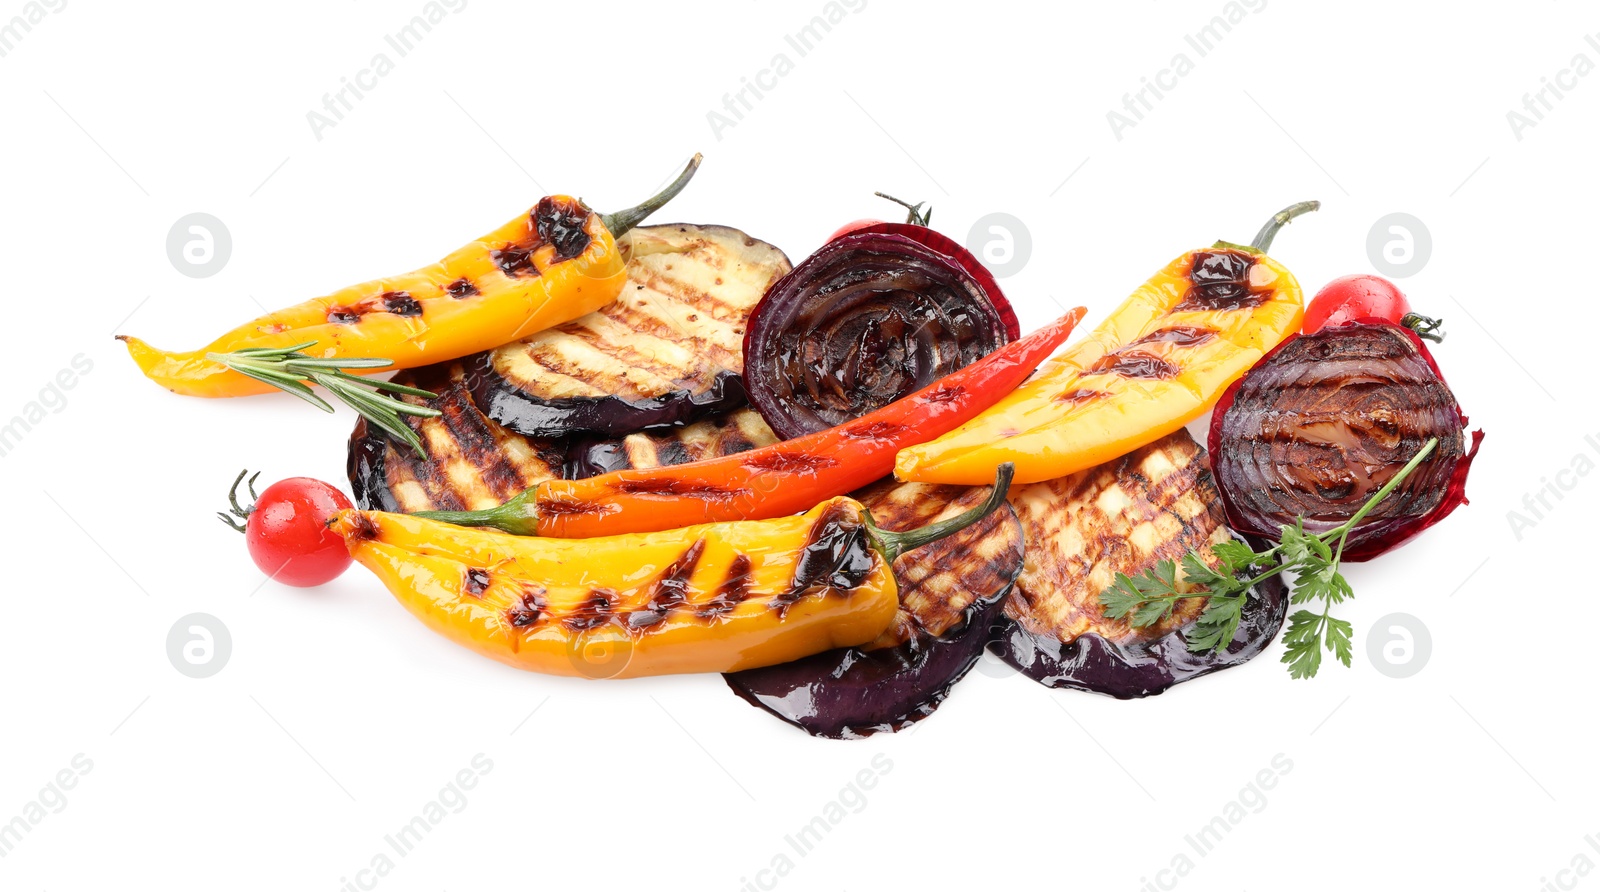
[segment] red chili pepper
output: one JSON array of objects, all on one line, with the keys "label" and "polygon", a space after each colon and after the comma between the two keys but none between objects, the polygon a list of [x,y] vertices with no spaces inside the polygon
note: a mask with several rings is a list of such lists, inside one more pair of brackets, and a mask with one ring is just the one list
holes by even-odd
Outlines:
[{"label": "red chili pepper", "polygon": [[546,481],[495,508],[469,512],[421,512],[420,516],[468,526],[490,526],[521,535],[580,538],[671,529],[709,522],[780,517],[807,510],[826,499],[848,493],[891,473],[898,450],[936,438],[964,424],[1014,389],[1067,338],[1086,311],[1081,308],[916,392],[847,424],[743,453],[689,463],[642,470],[624,470],[584,479]]}]

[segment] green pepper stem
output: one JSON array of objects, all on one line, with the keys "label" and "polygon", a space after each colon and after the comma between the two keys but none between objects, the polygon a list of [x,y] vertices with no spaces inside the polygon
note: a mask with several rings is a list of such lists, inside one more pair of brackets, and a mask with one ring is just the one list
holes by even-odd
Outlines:
[{"label": "green pepper stem", "polygon": [[902,554],[944,538],[982,520],[1005,502],[1014,472],[1014,464],[1007,462],[998,466],[992,492],[983,504],[974,507],[956,516],[915,529],[902,532],[887,530],[877,525],[868,511],[862,510],[862,517],[872,547],[884,557],[885,561],[892,564]]},{"label": "green pepper stem", "polygon": [[692,179],[702,160],[702,155],[696,152],[682,172],[660,192],[639,205],[619,211],[602,215],[602,222],[610,232],[614,239],[620,237],[640,223],[675,197]]},{"label": "green pepper stem", "polygon": [[1317,210],[1320,206],[1320,201],[1301,201],[1280,211],[1265,223],[1249,247],[1260,253],[1267,253],[1278,231],[1293,219],[1305,213]]},{"label": "green pepper stem", "polygon": [[469,511],[453,511],[447,510],[414,512],[414,516],[461,526],[478,527],[492,527],[515,535],[538,536],[538,519],[536,506],[532,499],[537,488],[531,487],[506,502],[492,508]]}]

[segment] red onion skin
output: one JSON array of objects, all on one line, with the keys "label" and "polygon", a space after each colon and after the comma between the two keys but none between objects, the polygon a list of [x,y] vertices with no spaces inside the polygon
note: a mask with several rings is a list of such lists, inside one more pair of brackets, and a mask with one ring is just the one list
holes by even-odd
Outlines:
[{"label": "red onion skin", "polygon": [[[1437,523],[1461,505],[1470,504],[1465,492],[1467,476],[1485,433],[1480,429],[1471,433],[1471,447],[1457,462],[1440,502],[1426,514],[1387,519],[1360,526],[1369,538],[1346,547],[1342,560],[1349,562],[1364,562],[1399,547]],[[1413,330],[1379,318],[1368,317],[1320,329],[1318,333],[1338,331],[1359,326],[1378,326],[1400,331],[1412,341],[1433,373],[1448,390],[1448,384],[1437,362],[1422,339]],[[1239,532],[1278,541],[1279,529],[1263,529],[1235,505],[1230,495],[1228,482],[1218,478],[1216,482],[1230,525]],[[1223,419],[1232,406],[1237,393],[1251,373],[1247,373],[1228,387],[1213,409],[1206,443],[1212,457],[1221,455]],[[1293,334],[1262,357],[1256,369],[1269,362],[1280,351],[1306,334]],[[1455,412],[1462,430],[1468,426],[1468,419],[1456,402]]]}]

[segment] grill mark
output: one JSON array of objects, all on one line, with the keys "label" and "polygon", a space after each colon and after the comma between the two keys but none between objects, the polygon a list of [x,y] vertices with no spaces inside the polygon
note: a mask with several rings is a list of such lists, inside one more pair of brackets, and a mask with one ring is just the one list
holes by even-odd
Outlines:
[{"label": "grill mark", "polygon": [[898,435],[906,430],[906,425],[885,421],[873,421],[871,422],[859,422],[846,427],[842,432],[842,436],[849,439],[882,439]]},{"label": "grill mark", "polygon": [[447,397],[438,407],[442,413],[440,417],[456,446],[459,456],[473,468],[478,477],[488,490],[501,501],[515,495],[523,489],[521,476],[498,447],[494,433],[488,426],[486,419],[471,401],[465,382],[453,374]]},{"label": "grill mark", "polygon": [[617,491],[630,494],[682,496],[710,501],[726,501],[751,494],[748,489],[736,487],[726,487],[703,482],[667,477],[643,477],[618,481],[614,486]]},{"label": "grill mark", "polygon": [[554,246],[556,258],[561,261],[569,260],[581,254],[593,240],[585,229],[589,212],[573,201],[558,201],[551,197],[545,197],[536,205],[531,214],[533,226],[540,239]]},{"label": "grill mark", "polygon": [[598,502],[561,498],[537,498],[536,503],[538,514],[558,517],[565,516],[603,516],[611,514],[619,510],[617,506]]},{"label": "grill mark", "polygon": [[1103,374],[1114,374],[1127,378],[1165,380],[1177,377],[1181,371],[1178,366],[1164,359],[1143,352],[1126,352],[1121,350],[1107,355],[1083,372],[1084,377]]},{"label": "grill mark", "polygon": [[749,599],[752,563],[751,558],[747,554],[737,553],[726,571],[726,578],[716,591],[714,597],[698,607],[696,612],[702,619],[717,619],[731,612],[740,604]]},{"label": "grill mark", "polygon": [[1076,388],[1057,395],[1054,400],[1074,407],[1092,402],[1109,396],[1109,392],[1090,389]]},{"label": "grill mark", "polygon": [[1194,253],[1188,278],[1191,285],[1173,311],[1205,311],[1238,309],[1258,306],[1266,301],[1274,289],[1252,290],[1248,282],[1250,272],[1256,262],[1253,256],[1235,251],[1206,251]]},{"label": "grill mark", "polygon": [[481,293],[475,284],[463,277],[447,285],[445,290],[454,299],[464,299]]},{"label": "grill mark", "polygon": [[620,594],[614,589],[599,587],[591,590],[590,597],[581,603],[560,621],[570,631],[588,631],[611,622],[616,615],[616,605]]},{"label": "grill mark", "polygon": [[423,311],[420,302],[408,292],[402,291],[390,291],[380,295],[379,300],[385,311],[395,315],[409,317],[421,316]]},{"label": "grill mark", "polygon": [[462,589],[466,594],[476,597],[481,597],[487,589],[490,583],[489,573],[483,568],[470,568],[465,571]]},{"label": "grill mark", "polygon": [[1190,347],[1207,342],[1217,337],[1218,332],[1210,328],[1195,326],[1173,326],[1168,328],[1157,330],[1134,341],[1126,346],[1130,347],[1153,343],[1170,343],[1177,347]]},{"label": "grill mark", "polygon": [[924,402],[936,404],[951,402],[960,398],[965,392],[966,388],[960,385],[944,385],[928,392],[921,398]]},{"label": "grill mark", "polygon": [[374,541],[379,539],[379,532],[375,524],[365,512],[357,512],[352,515],[352,532],[349,536],[356,541]]},{"label": "grill mark", "polygon": [[540,619],[546,607],[544,600],[544,590],[536,586],[528,586],[517,600],[506,610],[504,615],[508,623],[514,628],[520,629],[534,624]]},{"label": "grill mark", "polygon": [[801,452],[777,451],[769,453],[751,456],[742,462],[744,467],[754,470],[763,470],[781,473],[813,473],[838,465],[838,460],[827,456]]},{"label": "grill mark", "polygon": [[524,275],[538,276],[539,272],[532,262],[531,256],[535,246],[530,244],[518,244],[508,243],[501,249],[490,251],[491,261],[507,276],[513,278]]},{"label": "grill mark", "polygon": [[665,620],[667,614],[687,601],[690,579],[706,547],[706,541],[702,536],[676,560],[664,569],[653,584],[650,597],[643,608],[630,614],[628,620],[630,627],[638,628],[656,625]]},{"label": "grill mark", "polygon": [[360,309],[355,307],[339,306],[330,309],[327,314],[327,321],[331,323],[346,324],[353,324],[359,322],[362,314]]},{"label": "grill mark", "polygon": [[835,502],[813,524],[807,534],[807,540],[796,563],[789,589],[771,599],[770,607],[783,618],[792,605],[813,592],[818,585],[824,585],[833,593],[843,593],[859,587],[875,567],[873,553],[868,545],[861,519],[850,512],[849,502]]}]

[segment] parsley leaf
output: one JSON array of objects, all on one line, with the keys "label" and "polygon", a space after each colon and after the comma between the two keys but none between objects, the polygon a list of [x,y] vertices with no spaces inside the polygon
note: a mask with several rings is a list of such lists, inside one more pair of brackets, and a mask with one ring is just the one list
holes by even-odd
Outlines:
[{"label": "parsley leaf", "polygon": [[1231,644],[1241,621],[1243,609],[1256,583],[1284,572],[1295,576],[1290,599],[1294,605],[1322,602],[1322,612],[1302,608],[1290,616],[1283,637],[1286,649],[1282,659],[1294,679],[1315,677],[1326,649],[1348,668],[1353,660],[1353,627],[1349,622],[1330,616],[1331,607],[1354,597],[1352,588],[1339,570],[1346,539],[1359,522],[1437,448],[1438,439],[1432,439],[1346,522],[1322,533],[1307,532],[1303,517],[1281,527],[1278,544],[1258,553],[1239,540],[1212,545],[1215,568],[1195,550],[1182,556],[1185,591],[1178,590],[1175,562],[1166,558],[1136,577],[1118,573],[1112,586],[1101,592],[1098,599],[1107,618],[1127,618],[1135,629],[1152,625],[1171,615],[1179,600],[1196,597],[1207,599],[1205,606],[1186,635],[1188,650],[1196,653],[1219,652]]}]

